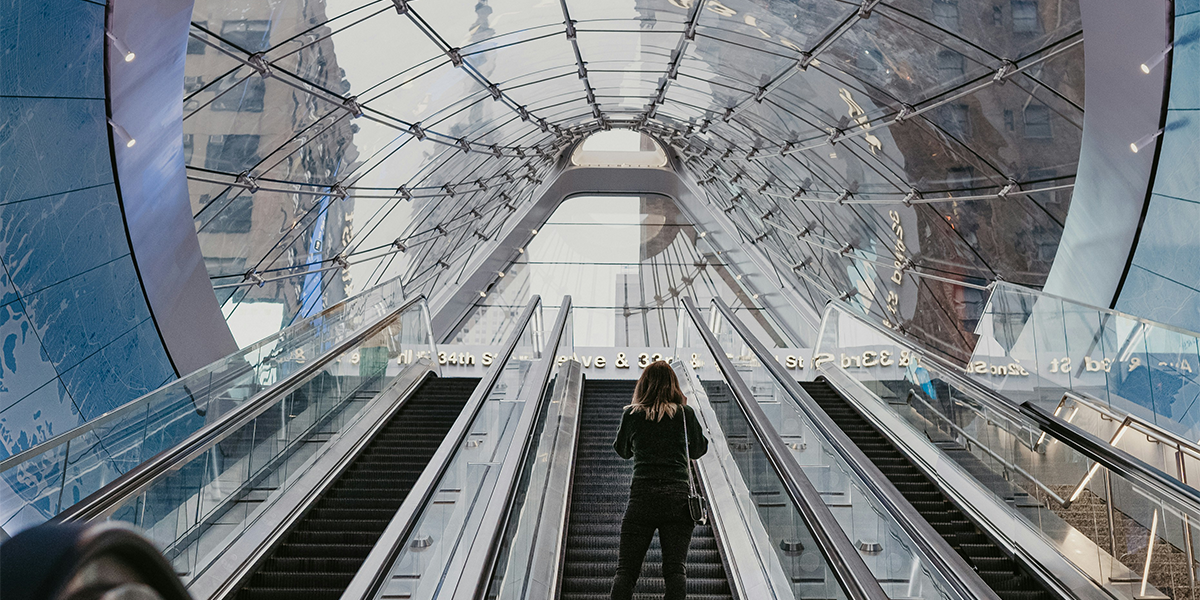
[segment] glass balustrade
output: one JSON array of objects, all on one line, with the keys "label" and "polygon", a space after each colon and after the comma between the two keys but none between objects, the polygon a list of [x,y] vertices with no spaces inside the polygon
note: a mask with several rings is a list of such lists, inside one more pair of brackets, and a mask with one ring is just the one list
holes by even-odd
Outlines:
[{"label": "glass balustrade", "polygon": [[730,384],[722,373],[695,324],[684,313],[681,317],[674,364],[689,405],[695,409],[710,441],[710,453],[721,471],[729,476],[737,507],[728,507],[731,513],[722,516],[736,527],[746,526],[753,546],[744,550],[757,553],[759,565],[766,580],[775,583],[773,590],[777,598],[847,598],[847,594],[839,582],[802,516],[781,475],[733,394]]},{"label": "glass balustrade", "polygon": [[1200,344],[1196,334],[1110,310],[1088,306],[1003,282],[996,284],[975,331],[979,337],[967,374],[1018,403],[1030,400],[1052,411],[1068,390],[1092,397],[1112,411],[1134,415],[1189,440],[1200,440],[1200,406],[1195,401],[1200,394]]},{"label": "glass balustrade", "polygon": [[[1093,581],[1124,597],[1192,598],[1196,591],[1197,556],[1193,541],[1200,506],[1165,489],[1107,469],[1042,429],[1013,403],[1024,398],[1069,422],[1081,422],[1085,409],[1074,401],[1060,402],[1067,378],[1053,392],[1061,397],[1015,394],[1007,400],[993,397],[969,385],[968,376],[905,345],[894,336],[833,304],[827,310],[814,358],[818,375],[824,375],[844,392],[848,387],[880,421],[908,430],[907,439],[921,441],[931,453],[938,465],[954,465],[976,485],[969,491],[954,482],[948,468],[932,469],[942,486],[959,486],[968,498],[974,489],[995,498]],[[1163,435],[1119,418],[1101,440],[1164,469],[1168,475],[1176,475],[1185,458],[1177,445],[1162,442]],[[1010,364],[1008,378],[1033,378],[1032,362],[1018,362],[1030,375],[1013,374]],[[1001,373],[989,385],[1007,394],[1021,391],[1000,385]],[[984,366],[973,379],[982,379]],[[1014,532],[998,532],[1003,537]]]},{"label": "glass balustrade", "polygon": [[464,439],[453,454],[414,526],[389,569],[389,575],[375,597],[427,599],[452,592],[458,584],[463,564],[481,527],[489,501],[498,485],[502,466],[509,453],[522,451],[524,437],[518,437],[519,423],[528,403],[542,400],[541,381],[535,381],[535,366],[542,360],[550,327],[544,326],[539,304],[537,312],[524,326],[511,353],[503,359],[498,377],[471,422]]},{"label": "glass balustrade", "polygon": [[[378,286],[277,333],[73,430],[6,460],[0,478],[0,522],[10,534],[46,521],[156,454],[171,447],[273,386],[404,302],[398,280]],[[427,327],[429,317],[423,305],[404,314],[407,332]],[[431,337],[406,345],[407,361],[430,352]]]},{"label": "glass balustrade", "polygon": [[[529,449],[514,496],[515,501],[508,516],[498,548],[498,557],[489,582],[487,599],[517,600],[537,596],[532,590],[548,591],[554,583],[545,575],[556,576],[556,569],[537,569],[540,563],[548,564],[556,559],[557,548],[543,542],[547,539],[547,531],[555,531],[562,526],[561,512],[565,507],[569,479],[563,480],[563,472],[569,475],[578,417],[579,397],[565,398],[561,387],[567,384],[563,366],[574,352],[573,311],[566,318],[565,328],[555,351],[556,372],[547,392],[551,394],[538,417],[532,434],[535,441]],[[552,539],[557,543],[558,535],[551,535]]]},{"label": "glass balustrade", "polygon": [[715,307],[709,317],[709,325],[742,379],[751,389],[754,399],[823,498],[846,535],[863,555],[864,560],[891,598],[959,598],[942,575],[931,568],[911,536],[880,502],[870,486],[842,457],[836,443],[825,435],[771,371],[762,363],[749,343]]},{"label": "glass balustrade", "polygon": [[[162,549],[186,583],[194,579],[246,529],[267,515],[273,504],[339,439],[339,435],[358,424],[374,396],[392,384],[412,385],[432,367],[427,358],[408,360],[411,352],[429,349],[430,334],[422,303],[417,303],[375,327],[377,331],[345,352],[323,361],[320,367],[299,381],[289,382],[287,391],[268,404],[238,418],[242,423],[225,431],[206,448],[199,450],[110,511],[112,519],[125,521],[137,526]],[[72,471],[84,476],[103,467],[106,456],[96,455],[92,463],[74,463]]]}]

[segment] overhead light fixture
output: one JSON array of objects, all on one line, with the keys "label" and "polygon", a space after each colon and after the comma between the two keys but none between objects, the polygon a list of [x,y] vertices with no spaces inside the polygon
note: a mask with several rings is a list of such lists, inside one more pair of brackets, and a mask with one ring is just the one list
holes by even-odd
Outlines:
[{"label": "overhead light fixture", "polygon": [[111,41],[114,48],[123,55],[125,62],[132,62],[136,56],[124,43],[110,32],[106,32],[106,37]]},{"label": "overhead light fixture", "polygon": [[533,229],[531,230],[533,235],[537,235],[538,234],[538,230],[537,229]]},{"label": "overhead light fixture", "polygon": [[111,119],[107,119],[108,124],[112,127],[115,136],[124,143],[127,148],[131,148],[136,144],[136,140],[130,135],[128,131]]},{"label": "overhead light fixture", "polygon": [[485,291],[479,291],[479,296],[482,298],[486,298],[487,294]]},{"label": "overhead light fixture", "polygon": [[1142,138],[1137,141],[1130,144],[1130,148],[1132,152],[1137,153],[1149,145],[1158,137],[1164,133],[1164,129],[1159,129],[1159,130]]},{"label": "overhead light fixture", "polygon": [[1145,74],[1149,74],[1156,66],[1160,64],[1173,49],[1173,44],[1168,44],[1166,48],[1151,59],[1141,64],[1139,69]]}]

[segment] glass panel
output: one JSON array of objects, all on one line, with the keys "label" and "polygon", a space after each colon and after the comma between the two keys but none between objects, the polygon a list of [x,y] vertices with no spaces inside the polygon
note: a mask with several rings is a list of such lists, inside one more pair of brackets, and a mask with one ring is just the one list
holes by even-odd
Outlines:
[{"label": "glass panel", "polygon": [[462,444],[458,447],[436,485],[430,502],[424,507],[417,523],[391,567],[389,580],[379,591],[379,597],[431,598],[455,586],[446,584],[458,581],[450,566],[454,560],[463,560],[481,524],[483,515],[497,483],[501,468],[509,452],[521,451],[523,439],[515,438],[517,426],[527,402],[537,402],[542,398],[530,372],[542,357],[543,342],[536,316],[520,332],[516,346],[500,368],[500,375],[472,420]]},{"label": "glass panel", "polygon": [[[1169,494],[1129,480],[1102,467],[1034,425],[1010,407],[959,384],[944,368],[842,310],[828,309],[815,359],[832,379],[847,374],[875,395],[870,410],[890,412],[938,451],[939,460],[952,463],[1032,526],[1043,538],[1100,585],[1123,587],[1130,596],[1149,597],[1161,592],[1172,598],[1191,597],[1196,568],[1192,540],[1197,508]],[[1185,482],[1190,468],[1199,464],[1191,442],[1157,429],[1154,423],[1115,410],[1116,405],[1090,396],[1061,397],[1065,390],[1107,386],[1120,362],[1146,355],[1144,337],[1150,325],[1121,325],[1110,311],[1090,310],[1056,298],[1021,294],[998,285],[980,328],[983,341],[968,369],[968,377],[1001,389],[1010,399],[1031,401]],[[881,366],[876,358],[887,352],[895,364]]]},{"label": "glass panel", "polygon": [[[1200,394],[1200,344],[1194,334],[1113,311],[1091,307],[1008,284],[997,284],[984,310],[979,327],[980,340],[967,371],[976,381],[999,392],[1018,403],[1029,400],[1052,412],[1058,409],[1067,390],[1102,408],[1115,412],[1117,423],[1126,415],[1133,415],[1187,440],[1200,439],[1200,409],[1193,400]],[[1093,409],[1078,424],[1106,440],[1115,431],[1116,423],[1101,421]],[[1172,463],[1152,460],[1151,464],[1173,473]]]},{"label": "glass panel", "polygon": [[[5,503],[2,517],[6,523],[13,514],[22,513],[22,527],[32,526],[50,518],[109,483],[139,463],[175,445],[257,395],[273,387],[279,381],[385,314],[386,309],[403,303],[399,281],[390,281],[255,343],[226,358],[194,372],[116,410],[87,433],[11,467],[2,474],[3,488],[21,499]],[[412,346],[417,353],[429,351],[428,340]]]},{"label": "glass panel", "polygon": [[[414,360],[416,354],[429,351],[430,335],[423,307],[418,303],[390,320],[382,330],[346,352],[329,360],[315,373],[296,383],[295,388],[236,429],[223,435],[210,449],[150,484],[146,490],[117,508],[113,518],[137,524],[159,546],[186,582],[200,574],[237,537],[268,512],[274,502],[311,466],[317,454],[360,418],[370,399],[398,378],[424,373],[428,364]],[[72,476],[67,485],[80,485],[104,464],[93,452],[69,467]],[[171,424],[155,418],[144,430],[155,431]],[[278,364],[285,371],[305,360],[294,355],[289,363]]]},{"label": "glass panel", "polygon": [[531,580],[532,572],[539,561],[550,561],[557,549],[537,544],[545,535],[544,530],[559,525],[542,508],[548,505],[566,507],[566,487],[552,487],[552,476],[568,472],[573,444],[567,444],[565,431],[575,431],[578,417],[578,397],[559,401],[566,379],[563,373],[564,364],[574,352],[572,315],[568,314],[563,334],[555,351],[557,368],[551,383],[547,388],[542,411],[537,418],[532,435],[537,442],[530,447],[514,496],[516,500],[512,506],[501,542],[487,597],[517,600],[528,597],[530,586],[545,585],[549,582]]},{"label": "glass panel", "polygon": [[762,561],[778,561],[777,566],[763,562],[768,572],[781,570],[795,598],[845,598],[846,594],[839,584],[787,491],[785,485],[734,397],[729,385],[702,339],[695,323],[685,315],[682,319],[675,352],[675,366],[689,403],[697,410],[713,446],[710,452],[719,457],[732,457],[731,469],[741,475],[741,481],[734,491],[740,504],[739,508],[757,546]]}]

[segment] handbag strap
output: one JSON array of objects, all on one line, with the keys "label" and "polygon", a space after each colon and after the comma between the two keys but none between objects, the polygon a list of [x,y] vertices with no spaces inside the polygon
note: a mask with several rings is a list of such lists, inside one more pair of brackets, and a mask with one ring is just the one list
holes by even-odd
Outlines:
[{"label": "handbag strap", "polygon": [[688,440],[688,427],[686,405],[682,407],[685,448],[685,464],[687,471],[690,495],[694,496],[698,495],[696,491],[696,487],[691,466],[690,451],[690,444]]}]

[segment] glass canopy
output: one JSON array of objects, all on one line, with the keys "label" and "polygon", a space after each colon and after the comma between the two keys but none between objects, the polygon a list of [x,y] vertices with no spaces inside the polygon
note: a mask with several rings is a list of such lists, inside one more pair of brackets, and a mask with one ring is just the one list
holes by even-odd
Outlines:
[{"label": "glass canopy", "polygon": [[816,307],[839,298],[947,356],[968,358],[988,283],[999,279],[1040,288],[1057,250],[1076,172],[1083,118],[1083,45],[1078,0],[639,0],[534,2],[522,0],[196,0],[187,54],[183,135],[195,221],[214,286],[231,323],[279,314],[280,326],[387,278],[401,276],[407,291],[431,293],[458,282],[469,257],[486,245],[551,172],[559,155],[595,131],[627,128],[644,132],[681,159],[686,174],[736,226],[746,244],[758,244],[787,282]]}]

